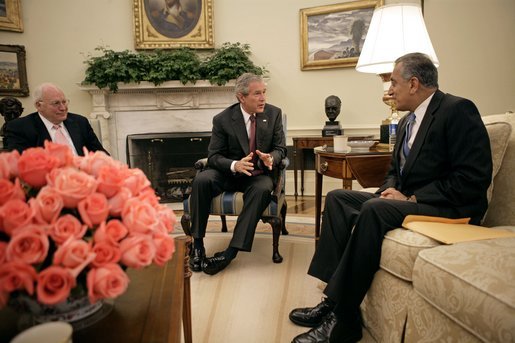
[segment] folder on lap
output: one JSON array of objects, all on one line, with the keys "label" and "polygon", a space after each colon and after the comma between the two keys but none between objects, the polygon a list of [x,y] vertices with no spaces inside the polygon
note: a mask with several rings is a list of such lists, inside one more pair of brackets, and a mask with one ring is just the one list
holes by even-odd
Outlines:
[{"label": "folder on lap", "polygon": [[468,224],[470,218],[451,219],[440,217],[407,215],[402,225],[405,228],[429,237],[445,244],[452,244],[461,242],[509,237],[515,237],[515,232],[499,229],[488,228],[480,226]]}]

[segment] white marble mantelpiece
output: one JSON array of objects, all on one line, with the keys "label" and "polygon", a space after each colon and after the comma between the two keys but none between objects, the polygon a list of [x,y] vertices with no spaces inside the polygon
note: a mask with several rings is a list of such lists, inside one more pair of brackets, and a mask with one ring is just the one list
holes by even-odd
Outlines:
[{"label": "white marble mantelpiece", "polygon": [[194,84],[189,83],[184,85],[178,81],[170,81],[157,86],[145,81],[138,84],[119,84],[119,88],[116,93],[93,86],[80,86],[81,90],[88,92],[91,96],[92,102],[92,111],[89,118],[98,120],[100,124],[100,139],[104,147],[110,152],[113,157],[126,163],[126,141],[127,135],[145,133],[194,132],[212,131],[212,117],[236,101],[234,94],[234,82],[230,82],[223,86],[213,86],[207,81],[199,81]]}]

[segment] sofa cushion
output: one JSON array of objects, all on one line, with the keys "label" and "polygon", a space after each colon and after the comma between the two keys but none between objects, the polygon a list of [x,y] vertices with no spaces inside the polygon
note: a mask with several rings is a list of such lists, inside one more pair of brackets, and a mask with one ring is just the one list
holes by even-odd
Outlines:
[{"label": "sofa cushion", "polygon": [[492,174],[492,181],[488,189],[487,193],[488,203],[491,200],[494,187],[494,180],[501,166],[508,144],[509,139],[511,134],[512,128],[510,124],[506,122],[493,122],[487,123],[485,125],[489,136],[491,148],[493,169]]},{"label": "sofa cushion", "polygon": [[419,252],[422,250],[434,247],[440,245],[440,243],[428,237],[409,230],[400,228],[389,231],[385,236],[382,246],[382,251],[380,263],[381,268],[402,279],[408,281],[412,281],[412,272],[415,261]]},{"label": "sofa cushion", "polygon": [[482,340],[490,342],[505,342],[515,340],[515,283],[515,238],[505,238],[470,242],[441,246],[421,251],[413,269],[413,285],[415,292],[454,321]]},{"label": "sofa cushion", "polygon": [[508,113],[483,117],[484,123],[490,123],[503,121],[511,124],[512,130],[502,162],[494,181],[495,186],[486,216],[482,224],[490,227],[502,225],[515,225],[515,197],[512,195],[515,194],[515,182],[513,182],[513,175],[515,168],[515,113]]}]

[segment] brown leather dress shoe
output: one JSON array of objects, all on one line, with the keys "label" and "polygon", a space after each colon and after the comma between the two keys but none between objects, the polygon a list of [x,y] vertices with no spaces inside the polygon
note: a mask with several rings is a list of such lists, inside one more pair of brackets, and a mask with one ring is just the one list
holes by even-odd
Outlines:
[{"label": "brown leather dress shoe", "polygon": [[295,309],[290,312],[289,317],[292,322],[298,325],[308,327],[314,327],[318,326],[322,323],[324,319],[332,310],[334,306],[333,302],[327,298],[323,298],[321,303],[320,303],[314,307],[300,308]]}]

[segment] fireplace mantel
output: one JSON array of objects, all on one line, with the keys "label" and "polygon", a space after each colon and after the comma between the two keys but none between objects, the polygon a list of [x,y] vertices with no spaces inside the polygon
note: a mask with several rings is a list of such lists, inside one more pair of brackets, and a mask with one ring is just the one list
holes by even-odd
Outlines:
[{"label": "fireplace mantel", "polygon": [[92,111],[89,118],[98,120],[100,125],[100,139],[104,147],[110,152],[113,157],[126,163],[126,139],[128,134],[151,133],[186,132],[200,132],[211,131],[213,116],[236,101],[234,94],[234,81],[230,82],[223,86],[210,85],[209,81],[201,80],[194,84],[188,83],[184,85],[178,81],[169,81],[157,86],[148,82],[142,82],[138,84],[119,84],[119,88],[116,93],[93,86],[80,86],[81,90],[88,92],[91,96],[92,104]]}]

